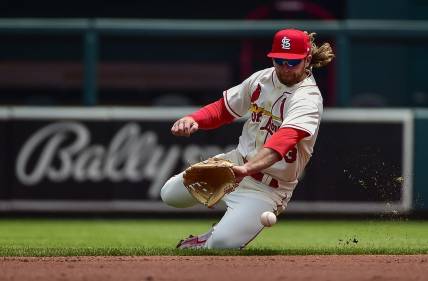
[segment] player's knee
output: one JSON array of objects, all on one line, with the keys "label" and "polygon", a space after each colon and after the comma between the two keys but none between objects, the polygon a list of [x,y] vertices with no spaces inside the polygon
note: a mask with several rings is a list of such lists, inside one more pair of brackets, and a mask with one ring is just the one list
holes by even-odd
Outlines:
[{"label": "player's knee", "polygon": [[162,201],[168,205],[174,207],[179,208],[183,208],[190,207],[196,204],[190,194],[189,195],[186,189],[182,186],[181,177],[175,176],[168,180],[162,188],[160,194]]},{"label": "player's knee", "polygon": [[172,179],[168,180],[162,188],[160,193],[162,201],[168,205],[174,206],[173,187],[174,187],[172,183],[171,185],[171,180]]}]

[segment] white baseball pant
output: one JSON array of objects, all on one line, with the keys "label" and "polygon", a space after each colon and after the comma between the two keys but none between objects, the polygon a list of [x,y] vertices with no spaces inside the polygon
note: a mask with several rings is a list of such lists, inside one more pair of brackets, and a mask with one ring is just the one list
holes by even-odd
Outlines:
[{"label": "white baseball pant", "polygon": [[[227,208],[226,212],[218,224],[214,226],[214,230],[205,245],[205,248],[214,249],[224,248],[235,249],[239,249],[244,247],[258,235],[264,227],[260,221],[260,217],[263,212],[268,211],[274,212],[277,211],[277,205],[276,195],[269,191],[269,187],[249,177],[245,177],[233,193],[228,194],[222,198],[222,202],[226,204]],[[167,181],[161,190],[161,198],[167,204],[174,207],[181,208],[191,207],[199,203],[192,197],[183,184],[183,172],[174,176]],[[228,153],[215,156],[227,159],[237,164],[242,164],[242,156],[235,150]],[[267,190],[263,193],[259,190]],[[288,202],[283,202],[284,205]]]}]

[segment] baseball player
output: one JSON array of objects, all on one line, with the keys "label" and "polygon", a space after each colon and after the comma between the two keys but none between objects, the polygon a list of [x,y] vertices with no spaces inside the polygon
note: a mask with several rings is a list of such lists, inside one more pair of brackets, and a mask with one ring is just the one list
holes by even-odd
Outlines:
[{"label": "baseball player", "polygon": [[[272,59],[273,67],[256,72],[240,84],[223,92],[223,97],[217,101],[204,107],[190,115],[177,120],[171,128],[172,135],[188,137],[200,129],[215,129],[249,113],[249,118],[245,123],[236,149],[216,156],[234,162],[233,170],[239,182],[239,186],[231,193],[224,196],[221,201],[227,205],[227,210],[221,220],[206,233],[188,238],[180,241],[176,248],[226,248],[239,249],[244,247],[260,233],[263,227],[260,221],[260,215],[267,210],[278,214],[284,210],[298,182],[299,176],[310,159],[317,136],[323,108],[322,97],[312,73],[312,68],[325,66],[333,59],[334,55],[329,44],[325,43],[319,47],[314,42],[314,33],[309,34],[298,29],[283,29],[274,34],[272,49],[267,56]],[[183,185],[183,172],[167,180],[161,191],[161,198],[167,204],[178,208],[193,207],[197,202]]]}]

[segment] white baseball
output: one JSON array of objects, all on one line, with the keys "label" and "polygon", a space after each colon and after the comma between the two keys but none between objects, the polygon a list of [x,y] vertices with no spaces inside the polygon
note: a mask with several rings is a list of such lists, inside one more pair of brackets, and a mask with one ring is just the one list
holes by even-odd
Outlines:
[{"label": "white baseball", "polygon": [[277,218],[275,214],[269,211],[267,211],[261,214],[260,220],[263,225],[267,227],[271,227],[273,225],[277,222]]}]

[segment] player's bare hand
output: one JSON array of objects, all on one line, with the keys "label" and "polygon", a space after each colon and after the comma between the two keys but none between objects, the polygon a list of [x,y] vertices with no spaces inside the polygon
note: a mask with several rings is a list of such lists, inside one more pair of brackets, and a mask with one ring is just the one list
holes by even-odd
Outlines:
[{"label": "player's bare hand", "polygon": [[199,129],[198,124],[192,117],[187,116],[180,119],[175,122],[171,129],[172,134],[176,136],[183,136],[188,137]]},{"label": "player's bare hand", "polygon": [[236,183],[240,184],[239,183],[241,182],[243,178],[249,175],[247,168],[246,169],[245,165],[241,165],[243,166],[232,166],[232,169],[235,175],[236,179]]}]

